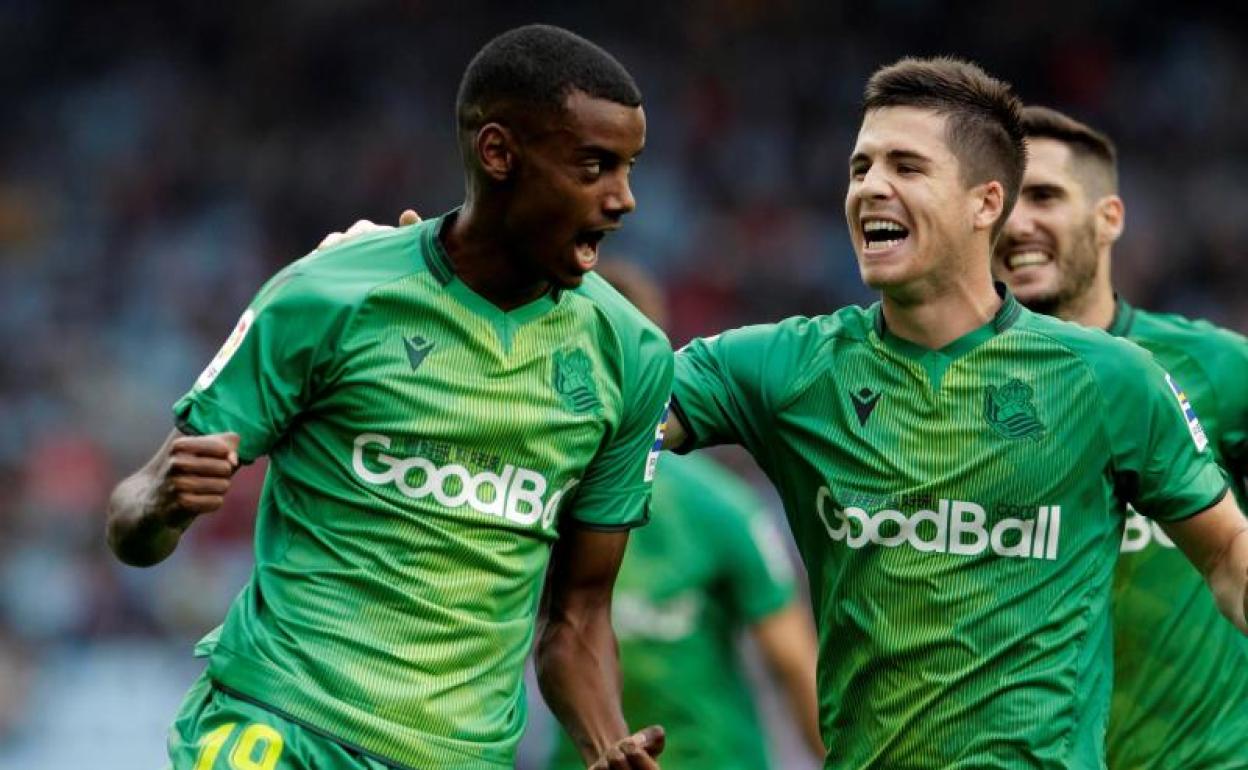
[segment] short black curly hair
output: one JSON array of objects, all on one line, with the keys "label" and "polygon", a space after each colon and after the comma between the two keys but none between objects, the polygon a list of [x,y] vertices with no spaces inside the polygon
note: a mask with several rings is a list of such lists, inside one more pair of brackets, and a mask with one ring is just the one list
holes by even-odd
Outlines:
[{"label": "short black curly hair", "polygon": [[473,131],[509,110],[519,108],[528,113],[537,110],[559,113],[563,110],[566,98],[574,90],[630,107],[641,106],[642,94],[628,71],[610,54],[595,44],[565,29],[544,24],[532,24],[510,30],[489,41],[471,60],[461,80],[456,103],[457,122],[460,131]]}]

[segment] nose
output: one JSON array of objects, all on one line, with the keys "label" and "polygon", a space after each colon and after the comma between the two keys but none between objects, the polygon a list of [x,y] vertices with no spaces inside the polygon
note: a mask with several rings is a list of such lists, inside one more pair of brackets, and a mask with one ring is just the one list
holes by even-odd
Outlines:
[{"label": "nose", "polygon": [[1035,235],[1036,231],[1036,218],[1030,208],[1023,200],[1019,200],[1010,214],[1003,229],[1003,234],[1013,240],[1022,240]]},{"label": "nose", "polygon": [[636,202],[631,190],[627,173],[620,175],[617,183],[611,186],[607,193],[603,203],[604,211],[613,217],[617,217],[633,212],[636,207]]},{"label": "nose", "polygon": [[868,168],[858,186],[858,196],[865,199],[885,199],[891,196],[892,188],[882,164],[877,163]]}]

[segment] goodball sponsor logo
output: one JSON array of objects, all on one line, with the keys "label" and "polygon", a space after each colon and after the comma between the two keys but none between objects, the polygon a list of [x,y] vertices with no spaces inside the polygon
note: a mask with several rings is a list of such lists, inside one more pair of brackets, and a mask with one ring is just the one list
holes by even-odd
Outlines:
[{"label": "goodball sponsor logo", "polygon": [[920,510],[908,515],[898,510],[885,509],[872,513],[860,507],[837,508],[829,489],[825,485],[817,493],[816,510],[830,538],[851,548],[860,549],[872,545],[888,548],[907,546],[919,551],[966,556],[975,556],[988,552],[1004,557],[1057,560],[1061,526],[1061,506],[1038,506],[1035,517],[1026,519],[1006,517],[989,524],[987,513],[983,507],[973,502],[940,499],[935,510]]},{"label": "goodball sponsor logo", "polygon": [[423,457],[399,458],[386,453],[391,447],[391,439],[384,435],[366,432],[354,440],[352,467],[357,476],[367,483],[381,486],[393,484],[403,495],[414,500],[430,497],[446,508],[459,508],[466,505],[483,514],[502,518],[520,525],[551,527],[564,496],[578,483],[575,479],[546,498],[549,485],[545,477],[536,471],[508,464],[498,472],[483,471],[475,474],[460,464],[449,464],[440,467]]}]

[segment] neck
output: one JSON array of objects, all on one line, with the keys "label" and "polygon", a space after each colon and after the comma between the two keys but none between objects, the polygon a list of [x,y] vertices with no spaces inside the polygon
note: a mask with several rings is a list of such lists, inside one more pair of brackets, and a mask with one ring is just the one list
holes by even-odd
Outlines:
[{"label": "neck", "polygon": [[1055,315],[1063,320],[1098,329],[1108,329],[1113,322],[1116,311],[1116,301],[1110,280],[1108,267],[1106,265],[1096,276],[1087,291],[1058,308]]},{"label": "neck", "polygon": [[922,293],[886,292],[881,296],[885,322],[890,333],[929,349],[938,350],[989,322],[1000,309],[1002,302],[993,285],[991,275],[986,267],[982,270],[968,270],[947,286],[933,287]]},{"label": "neck", "polygon": [[536,276],[522,254],[516,252],[507,236],[502,208],[482,202],[479,198],[470,195],[450,226],[442,234],[442,242],[457,277],[472,290],[503,310],[510,310],[528,303],[550,291],[550,283]]}]

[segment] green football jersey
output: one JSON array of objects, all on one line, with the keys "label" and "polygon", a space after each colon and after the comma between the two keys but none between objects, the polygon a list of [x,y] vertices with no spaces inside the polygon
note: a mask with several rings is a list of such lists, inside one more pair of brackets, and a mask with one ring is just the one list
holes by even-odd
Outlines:
[{"label": "green football jersey", "polygon": [[888,333],[880,305],[738,330],[692,343],[678,356],[674,406],[697,445],[733,442],[745,445],[778,488],[807,571],[820,635],[819,694],[828,768],[1102,768],[1112,669],[1109,591],[1128,502],[1159,520],[1175,521],[1207,509],[1227,493],[1223,474],[1193,439],[1199,430],[1150,356],[1132,343],[1028,312],[1008,294],[994,320],[939,350],[927,350]]},{"label": "green football jersey", "polygon": [[[662,724],[669,735],[661,761],[664,770],[765,770],[769,765],[765,734],[758,717],[737,647],[743,629],[788,605],[793,597],[793,575],[778,534],[766,516],[762,502],[748,486],[708,458],[665,456],[654,487],[652,523],[632,535],[613,598],[613,622],[620,645],[624,715],[630,725]],[[585,766],[571,740],[562,734],[551,767],[557,770],[578,770]]]},{"label": "green football jersey", "polygon": [[[1118,770],[1156,769],[1229,770],[1248,767],[1248,640],[1224,620],[1202,578],[1157,525],[1134,513],[1128,519],[1114,585],[1115,676],[1107,745],[1109,766]],[[1173,377],[1200,418],[1211,451],[1232,476],[1232,487],[1243,510],[1248,502],[1244,481],[1248,466],[1248,338],[1203,322],[1138,310],[1120,301],[1110,333],[1128,338],[1147,349]]]},{"label": "green football jersey", "polygon": [[265,285],[220,353],[174,410],[179,428],[191,433],[237,432],[244,462],[267,453],[271,463],[257,513],[254,574],[233,603],[211,653],[208,672],[220,687],[400,767],[427,770],[510,768],[525,719],[522,677],[549,552],[561,518],[604,529],[628,528],[645,522],[662,416],[669,393],[673,357],[664,335],[603,281],[590,274],[582,285],[504,313],[455,277],[440,242],[444,217],[409,228],[369,235],[297,261]]}]

